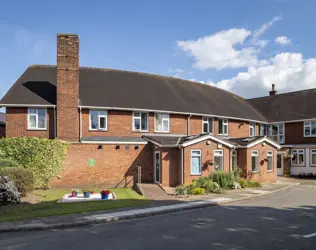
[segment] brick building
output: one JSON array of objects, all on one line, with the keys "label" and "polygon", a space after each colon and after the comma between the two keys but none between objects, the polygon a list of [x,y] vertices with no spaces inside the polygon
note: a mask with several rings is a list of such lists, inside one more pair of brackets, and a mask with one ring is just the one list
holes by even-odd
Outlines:
[{"label": "brick building", "polygon": [[[300,109],[295,106],[288,108],[288,99],[284,100],[283,94],[277,96],[274,89],[269,97],[246,100],[239,96],[212,86],[175,78],[136,72],[84,67],[79,67],[79,39],[77,35],[65,34],[57,34],[57,66],[49,65],[33,65],[28,68],[0,101],[0,106],[6,107],[6,137],[31,136],[69,141],[70,144],[61,174],[50,183],[54,187],[74,187],[98,185],[121,186],[132,185],[136,180],[141,169],[141,180],[160,183],[165,186],[175,186],[182,183],[189,183],[200,176],[206,176],[217,170],[230,171],[239,165],[245,177],[256,180],[274,182],[278,173],[282,174],[291,163],[303,163],[301,151],[304,147],[305,160],[308,152],[311,157],[309,163],[314,163],[313,145],[316,137],[299,135],[298,128],[307,131],[306,127],[310,125],[310,135],[314,135],[315,122],[311,121],[314,116],[308,107],[291,112],[291,108]],[[284,155],[293,148],[292,160],[285,160]],[[297,148],[294,141],[304,143],[303,147]],[[316,96],[316,90],[306,91]],[[287,118],[280,122],[281,117]],[[281,102],[276,101],[280,96]]]}]

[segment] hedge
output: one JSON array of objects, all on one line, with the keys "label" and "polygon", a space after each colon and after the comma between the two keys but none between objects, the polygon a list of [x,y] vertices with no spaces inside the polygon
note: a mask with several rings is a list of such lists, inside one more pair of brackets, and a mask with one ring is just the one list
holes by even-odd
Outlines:
[{"label": "hedge", "polygon": [[20,167],[20,165],[16,162],[12,160],[8,159],[1,159],[0,157],[0,168],[11,167]]},{"label": "hedge", "polygon": [[26,194],[34,189],[34,179],[33,175],[31,171],[23,168],[9,167],[5,167],[7,168],[0,168],[0,175],[3,176],[8,176],[14,183],[18,190],[21,194],[21,196],[25,196]]},{"label": "hedge", "polygon": [[35,183],[35,188],[48,188],[48,184],[50,180],[54,177],[60,172],[62,164],[66,154],[68,143],[57,140],[44,139],[31,137],[22,137],[18,138],[4,138],[0,140],[0,158],[7,158],[17,162],[21,166],[32,171],[34,177]]}]

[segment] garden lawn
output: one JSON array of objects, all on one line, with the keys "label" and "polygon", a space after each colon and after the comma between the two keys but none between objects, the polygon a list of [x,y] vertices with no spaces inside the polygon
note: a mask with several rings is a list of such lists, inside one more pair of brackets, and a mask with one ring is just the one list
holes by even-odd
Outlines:
[{"label": "garden lawn", "polygon": [[[61,190],[57,189],[47,190],[35,190],[33,194],[38,195],[44,197],[42,201],[36,204],[26,204],[24,203],[16,205],[12,205],[4,207],[1,207],[0,214],[0,222],[4,222],[16,220],[26,219],[49,216],[60,215],[84,212],[98,210],[102,210],[125,207],[139,206],[146,205],[151,202],[131,189],[127,188],[118,188],[116,189],[109,189],[116,194],[118,200],[100,201],[83,202],[69,203],[56,203],[63,195],[67,193],[71,193],[71,190]],[[99,190],[95,190],[95,192],[99,192]]]}]

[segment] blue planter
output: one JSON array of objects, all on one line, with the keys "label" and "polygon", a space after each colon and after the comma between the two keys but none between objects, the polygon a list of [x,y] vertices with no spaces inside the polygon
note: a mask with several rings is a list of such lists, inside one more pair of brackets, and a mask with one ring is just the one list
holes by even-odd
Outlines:
[{"label": "blue planter", "polygon": [[91,193],[89,192],[83,192],[84,198],[89,198]]},{"label": "blue planter", "polygon": [[101,199],[103,200],[108,199],[108,194],[101,194]]}]

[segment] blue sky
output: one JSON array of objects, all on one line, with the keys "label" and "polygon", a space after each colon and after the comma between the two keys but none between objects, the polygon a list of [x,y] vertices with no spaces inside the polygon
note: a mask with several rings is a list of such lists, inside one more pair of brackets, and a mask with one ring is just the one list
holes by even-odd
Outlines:
[{"label": "blue sky", "polygon": [[0,0],[0,95],[3,95],[30,64],[56,64],[56,33],[77,33],[80,38],[80,66],[113,68],[162,74],[202,82],[220,87],[246,97],[253,97],[265,95],[273,82],[280,92],[285,92],[316,87],[316,54],[315,17],[316,2],[311,0],[300,1],[288,0],[273,0],[259,1],[247,0],[235,1],[231,0],[211,1],[163,1],[123,1],[117,0],[113,1],[40,1],[30,0],[26,1]]}]

